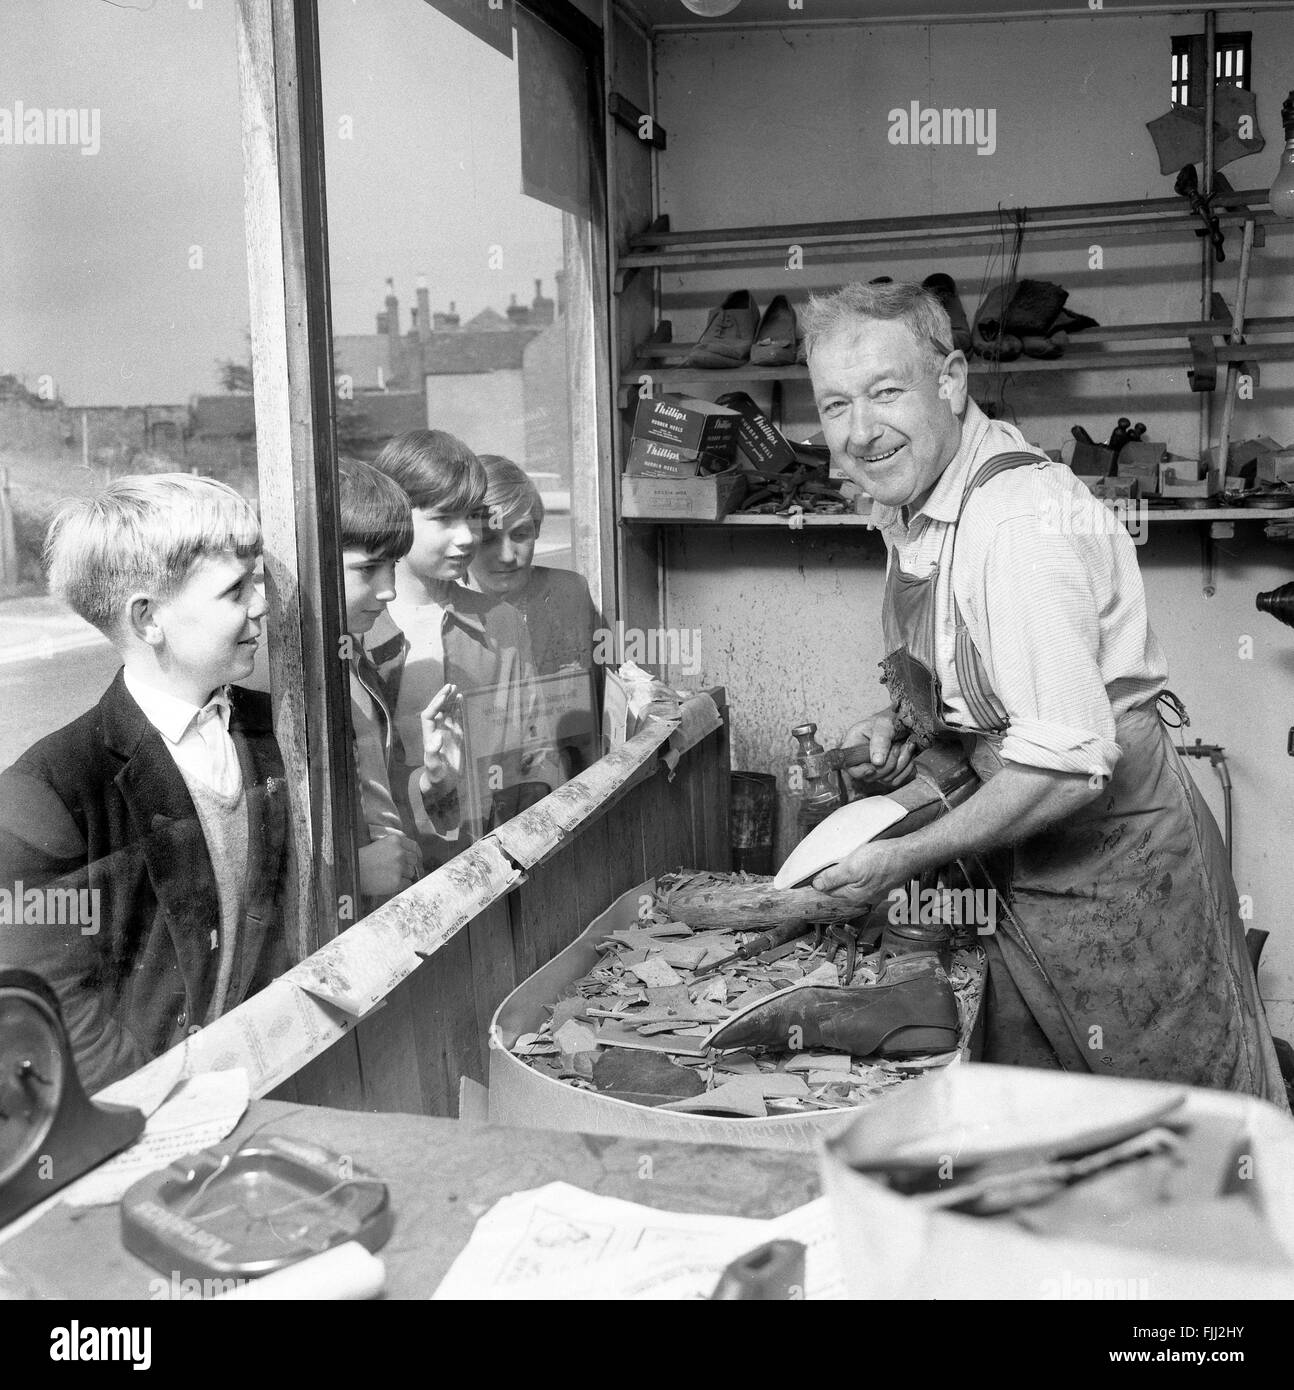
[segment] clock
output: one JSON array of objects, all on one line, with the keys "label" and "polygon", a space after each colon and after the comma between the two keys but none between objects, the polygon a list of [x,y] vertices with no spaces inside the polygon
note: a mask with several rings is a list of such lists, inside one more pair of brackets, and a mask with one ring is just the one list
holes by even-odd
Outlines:
[{"label": "clock", "polygon": [[135,1140],[144,1128],[144,1114],[130,1107],[93,1105],[81,1085],[55,993],[39,976],[23,970],[0,970],[0,1227]]}]

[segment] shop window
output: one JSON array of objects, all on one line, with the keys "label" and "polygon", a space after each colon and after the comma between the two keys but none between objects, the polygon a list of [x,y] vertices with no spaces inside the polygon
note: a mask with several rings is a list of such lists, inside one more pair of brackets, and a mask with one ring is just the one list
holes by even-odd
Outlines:
[{"label": "shop window", "polygon": [[[594,381],[598,177],[590,125],[592,75],[588,53],[522,6],[493,9],[483,16],[413,0],[379,6],[324,6],[320,13],[320,57],[338,451],[342,459],[370,463],[399,479],[414,505],[414,547],[396,566],[395,597],[356,645],[393,709],[392,799],[428,870],[574,775],[601,753],[596,634],[603,624],[596,472],[598,401]],[[467,743],[455,802],[427,786],[423,710],[448,680],[459,688],[454,714]],[[379,714],[372,689],[352,706],[359,739]],[[375,855],[372,817],[360,817],[359,837]],[[485,464],[466,463],[457,443]],[[483,476],[490,490],[467,494]]]},{"label": "shop window", "polygon": [[[1171,55],[1171,102],[1177,105],[1203,106],[1205,101],[1203,78],[1205,62],[1205,43],[1203,34],[1173,36]],[[1217,34],[1215,48],[1215,82],[1249,90],[1251,63],[1251,32]]]},{"label": "shop window", "polygon": [[[171,678],[181,671],[195,713],[211,693],[255,679],[248,628],[266,605],[254,564],[258,480],[249,352],[239,81],[235,34],[228,6],[26,5],[6,26],[0,116],[0,406],[0,703],[0,769],[7,769],[37,741],[54,735],[40,757],[0,783],[0,966],[30,968],[57,986],[83,1082],[91,1089],[116,1079],[239,1003],[287,963],[283,845],[288,833],[285,780],[260,704],[235,691],[228,735],[170,723],[185,697]],[[159,569],[99,563],[89,542],[64,552],[66,577],[80,576],[79,616],[50,589],[39,558],[51,519],[65,501],[87,498],[130,475],[140,508],[159,520],[146,544]],[[234,535],[245,552],[201,556],[202,577],[167,549],[182,529],[192,541]],[[124,554],[123,528],[94,516],[83,524],[108,555]],[[157,652],[155,665],[139,664],[139,687],[119,680],[123,650]],[[173,754],[165,729],[198,753]],[[98,706],[98,719],[67,727]]]}]

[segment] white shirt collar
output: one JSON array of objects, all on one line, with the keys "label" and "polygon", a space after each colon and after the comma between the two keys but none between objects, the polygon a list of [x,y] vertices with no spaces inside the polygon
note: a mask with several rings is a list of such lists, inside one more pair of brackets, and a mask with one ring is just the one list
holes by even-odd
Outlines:
[{"label": "white shirt collar", "polygon": [[228,732],[231,711],[227,687],[221,687],[202,707],[142,683],[127,667],[123,676],[126,687],[149,721],[173,745],[178,744],[193,724],[199,713],[209,706],[215,706],[219,712],[223,727]]}]

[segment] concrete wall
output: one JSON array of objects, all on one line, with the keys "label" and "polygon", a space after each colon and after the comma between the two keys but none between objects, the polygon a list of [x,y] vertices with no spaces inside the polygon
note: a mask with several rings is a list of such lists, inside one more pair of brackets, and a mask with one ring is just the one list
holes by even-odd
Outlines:
[{"label": "concrete wall", "polygon": [[25,397],[0,398],[0,450],[41,455],[58,452],[63,448],[65,436],[71,429],[58,402],[38,402]]},{"label": "concrete wall", "polygon": [[[1144,124],[1168,110],[1169,38],[1202,27],[1200,16],[1125,18],[1104,12],[1089,19],[901,28],[848,27],[661,37],[657,45],[658,113],[671,138],[661,166],[661,201],[675,229],[895,215],[1171,196]],[[700,684],[726,685],[734,715],[734,766],[784,773],[791,723],[812,716],[832,738],[883,701],[877,675],[883,547],[871,533],[678,530],[666,534],[666,622],[702,631]],[[1169,656],[1172,684],[1192,711],[1190,736],[1225,745],[1235,785],[1237,880],[1253,902],[1253,924],[1273,931],[1260,981],[1278,1032],[1294,1036],[1294,854],[1294,761],[1285,756],[1286,729],[1294,722],[1294,634],[1254,610],[1253,594],[1291,578],[1294,546],[1262,540],[1262,523],[1242,523],[1235,540],[1217,543],[1217,593],[1209,600],[1201,593],[1199,526],[1161,525],[1140,553],[1153,622]],[[1088,270],[1089,244],[1026,246],[1019,273],[1058,280],[1071,290],[1071,307],[1109,323],[1185,318],[1198,313],[1198,242],[1094,240],[1103,245],[1104,271]],[[1104,437],[1119,412],[1135,416],[1182,453],[1195,451],[1198,413],[1182,372],[1055,375],[1009,384],[1005,400],[1030,439],[1055,447],[1077,420]],[[946,269],[959,281],[972,314],[982,285],[1003,272],[979,253],[809,265],[800,274],[745,269],[663,278],[664,308],[680,341],[694,336],[721,295],[744,284],[763,302],[778,288],[801,298],[812,288],[885,273],[900,279]],[[1274,173],[1281,137],[1277,112],[1291,79],[1280,61],[1294,49],[1294,14],[1226,15],[1222,29],[1251,29],[1259,120],[1268,148],[1225,169],[1235,188],[1266,187]],[[994,108],[997,151],[981,157],[972,148],[891,146],[887,112],[916,100],[923,106]],[[1265,366],[1256,400],[1238,413],[1237,430],[1294,442],[1294,366]],[[1294,313],[1294,236],[1285,233],[1256,253],[1250,314]],[[806,389],[786,392],[787,427],[818,428]],[[1231,300],[1239,238],[1232,234],[1218,287]],[[1220,817],[1216,777],[1207,764],[1192,766]],[[1241,659],[1243,636],[1253,637],[1253,657]]]}]

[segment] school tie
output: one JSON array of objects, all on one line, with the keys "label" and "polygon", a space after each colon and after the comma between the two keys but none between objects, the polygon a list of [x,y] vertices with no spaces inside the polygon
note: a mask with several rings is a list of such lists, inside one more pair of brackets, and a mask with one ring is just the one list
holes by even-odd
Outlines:
[{"label": "school tie", "polygon": [[210,776],[203,778],[222,796],[236,796],[241,784],[241,772],[232,739],[225,726],[225,715],[229,708],[228,697],[222,693],[212,698],[194,717],[194,726],[208,751]]}]

